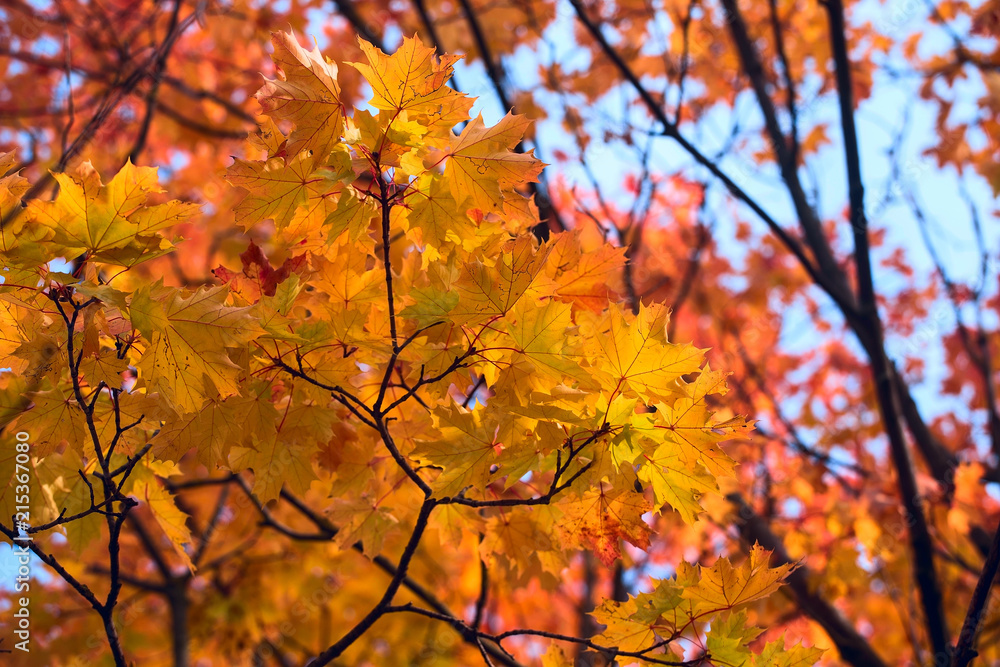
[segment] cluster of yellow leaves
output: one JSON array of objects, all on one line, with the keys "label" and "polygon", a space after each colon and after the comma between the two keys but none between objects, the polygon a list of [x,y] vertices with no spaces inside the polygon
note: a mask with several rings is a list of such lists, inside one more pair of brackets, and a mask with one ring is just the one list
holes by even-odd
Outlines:
[{"label": "cluster of yellow leaves", "polygon": [[[372,110],[348,111],[340,100],[336,65],[287,34],[273,35],[277,73],[257,95],[267,117],[226,177],[247,194],[234,212],[239,225],[267,232],[268,255],[284,262],[277,270],[256,246],[243,255],[241,268],[219,267],[221,286],[190,289],[131,283],[127,268],[173,249],[163,232],[195,212],[191,204],[146,202],[159,191],[155,170],[126,164],[106,186],[86,162],[73,175],[55,174],[60,190],[53,201],[31,203],[4,232],[5,283],[0,288],[0,345],[14,367],[2,384],[4,413],[33,434],[39,479],[48,479],[37,509],[42,519],[86,509],[90,499],[77,471],[94,472],[95,447],[116,466],[149,445],[124,488],[148,507],[187,565],[190,533],[163,481],[194,461],[212,470],[253,471],[253,492],[263,504],[277,499],[283,488],[310,497],[341,528],[334,542],[346,548],[360,540],[367,555],[378,554],[388,538],[407,534],[423,495],[405,476],[418,475],[446,510],[436,517],[445,533],[482,532],[478,555],[516,581],[554,581],[579,549],[592,549],[607,564],[620,557],[623,540],[644,549],[652,533],[644,516],[671,506],[689,523],[697,522],[703,494],[713,493],[735,465],[718,444],[749,429],[744,418],[716,418],[708,401],[725,392],[725,375],[706,366],[704,350],[666,340],[667,308],[657,304],[624,310],[613,293],[625,255],[584,231],[564,232],[540,244],[529,231],[539,217],[523,191],[544,166],[530,154],[515,151],[528,122],[510,114],[493,127],[469,116],[472,100],[446,86],[454,61],[409,38],[391,57],[362,42],[366,62],[353,64],[373,89]],[[767,569],[765,555],[755,549],[749,565],[734,570],[723,560],[709,570],[682,569],[676,579],[625,605],[607,604],[597,614],[609,643],[630,650],[711,619],[710,650],[729,659],[746,654],[744,644],[755,636],[738,613],[715,622],[713,615],[772,592],[788,568]],[[12,175],[0,182],[0,208],[14,211],[25,184]],[[96,515],[69,524],[80,547],[98,534]],[[50,271],[49,258],[78,258],[73,275]],[[94,442],[80,401],[93,402]],[[46,240],[45,254],[21,250]],[[10,516],[10,498],[3,494],[0,514]]]},{"label": "cluster of yellow leaves", "polygon": [[[712,663],[733,666],[789,667],[814,664],[823,651],[798,646],[785,650],[782,642],[768,642],[759,654],[753,654],[748,645],[761,634],[760,630],[748,625],[746,611],[737,607],[763,599],[775,592],[793,566],[767,567],[770,553],[755,544],[747,559],[737,568],[725,559],[719,559],[711,568],[681,563],[674,578],[654,582],[652,591],[632,597],[626,602],[607,601],[592,614],[605,628],[600,637],[608,645],[616,646],[625,654],[642,652],[650,646],[665,645],[667,640],[687,637],[702,618],[713,617],[710,628],[701,648]],[[646,654],[655,660],[665,650]],[[635,664],[651,664],[638,657]],[[622,664],[630,664],[627,655]]]}]

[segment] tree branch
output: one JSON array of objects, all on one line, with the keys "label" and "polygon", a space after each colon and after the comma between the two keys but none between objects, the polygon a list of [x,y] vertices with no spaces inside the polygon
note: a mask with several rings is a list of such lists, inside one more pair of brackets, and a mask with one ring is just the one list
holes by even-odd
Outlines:
[{"label": "tree branch", "polygon": [[[129,159],[134,164],[138,159],[145,147],[152,121],[157,105],[157,100],[159,89],[166,63],[173,45],[175,41],[170,41],[168,46],[160,53],[151,72],[152,82],[146,97],[146,111],[137,138],[129,155]],[[174,31],[178,21],[182,0],[174,0],[174,6],[169,21],[167,33],[168,38]]]},{"label": "tree branch", "polygon": [[780,168],[781,174],[793,203],[799,223],[822,273],[842,291],[848,292],[846,276],[836,261],[816,213],[809,204],[799,178],[795,158],[779,125],[773,101],[768,94],[765,73],[758,53],[735,0],[721,0],[726,13],[726,21],[744,69],[749,78],[765,121],[765,126]]},{"label": "tree branch", "polygon": [[[855,246],[854,257],[857,271],[859,318],[874,345],[869,354],[883,424],[889,439],[891,453],[908,522],[911,548],[914,564],[914,578],[920,591],[927,629],[934,653],[939,656],[949,656],[951,648],[942,595],[934,564],[934,550],[907,446],[900,422],[900,412],[893,379],[894,371],[885,354],[881,321],[877,309],[872,273],[857,134],[854,118],[854,107],[849,58],[847,47],[843,7],[840,0],[828,0],[825,4],[829,18],[831,46],[834,57],[849,186],[850,216]],[[735,0],[722,0],[731,4]]]},{"label": "tree branch", "polygon": [[966,667],[976,657],[977,653],[974,648],[976,636],[984,618],[990,590],[1000,567],[1000,527],[995,534],[984,566],[973,593],[958,639],[951,663],[952,667]]},{"label": "tree branch", "polygon": [[733,196],[751,209],[768,227],[797,259],[813,281],[832,297],[845,313],[854,313],[853,297],[844,286],[813,264],[798,240],[793,237],[780,225],[745,191],[741,188],[712,160],[705,155],[685,138],[627,64],[605,38],[600,28],[587,14],[580,0],[570,0],[578,18],[621,74],[637,92],[650,114],[662,125],[662,135],[674,140],[702,166],[723,183]]}]

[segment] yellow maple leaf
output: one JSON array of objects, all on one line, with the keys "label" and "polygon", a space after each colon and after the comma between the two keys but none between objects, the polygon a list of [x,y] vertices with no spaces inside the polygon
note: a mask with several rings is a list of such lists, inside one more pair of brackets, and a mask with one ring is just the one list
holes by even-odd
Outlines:
[{"label": "yellow maple leaf", "polygon": [[605,483],[599,483],[597,488],[588,490],[578,497],[574,494],[565,495],[555,506],[563,513],[556,525],[564,547],[589,548],[608,567],[621,556],[621,541],[624,540],[642,549],[648,548],[652,531],[641,517],[652,508],[644,496],[629,489],[615,489]]},{"label": "yellow maple leaf", "polygon": [[442,496],[454,495],[469,487],[482,492],[488,484],[501,476],[497,464],[502,447],[496,438],[495,426],[492,430],[484,423],[482,411],[470,411],[457,406],[451,406],[446,409],[439,409],[433,414],[436,430],[432,438],[422,439],[414,455],[418,459],[443,468],[443,472],[435,482],[435,492]]},{"label": "yellow maple leaf", "polygon": [[157,524],[170,541],[183,564],[192,572],[196,569],[185,547],[193,542],[188,523],[190,517],[178,508],[171,493],[156,476],[157,466],[144,466],[137,467],[130,477],[131,487],[130,494],[138,498],[141,503],[145,503]]},{"label": "yellow maple leaf", "polygon": [[331,240],[336,238],[346,231],[348,235],[348,240],[352,243],[357,241],[368,232],[372,222],[378,220],[380,215],[379,208],[372,199],[364,196],[351,186],[346,186],[339,196],[335,209],[327,215],[323,222],[326,232]]},{"label": "yellow maple leaf", "polygon": [[571,337],[574,327],[571,318],[571,305],[551,301],[539,306],[531,299],[519,299],[505,319],[507,336],[486,340],[507,352],[494,360],[505,366],[493,388],[498,395],[508,392],[523,394],[533,389],[545,390],[554,382],[575,385],[579,388],[596,388],[591,375],[581,367],[581,351]]},{"label": "yellow maple leaf", "polygon": [[506,513],[493,516],[487,520],[484,536],[479,546],[480,557],[489,565],[503,563],[509,566],[512,572],[522,575],[548,570],[555,575],[559,570],[550,571],[555,562],[551,557],[557,544],[551,531],[552,527],[542,512],[533,512],[528,508],[517,508]]},{"label": "yellow maple leaf", "polygon": [[603,644],[614,647],[626,652],[638,652],[655,644],[657,635],[652,623],[641,617],[637,617],[638,610],[635,597],[625,602],[620,602],[613,600],[606,600],[591,614],[599,623],[606,626],[599,638]]},{"label": "yellow maple leaf", "polygon": [[779,639],[778,641],[768,642],[760,653],[753,657],[753,666],[758,667],[808,667],[815,664],[822,656],[825,651],[819,648],[807,647],[797,644],[789,648],[784,647],[784,641]]},{"label": "yellow maple leaf", "polygon": [[80,372],[94,388],[102,382],[111,389],[120,389],[122,380],[120,375],[128,369],[128,360],[118,358],[115,353],[105,351],[104,354],[84,357],[80,365]]},{"label": "yellow maple leaf", "polygon": [[130,301],[130,316],[133,326],[142,333],[148,344],[138,364],[140,379],[145,379],[151,391],[157,391],[179,412],[191,412],[197,410],[209,399],[217,395],[224,397],[238,394],[240,367],[228,357],[227,348],[245,344],[264,333],[251,315],[248,307],[236,308],[225,305],[227,290],[223,288],[202,288],[192,294],[158,284],[137,290]]},{"label": "yellow maple leaf", "polygon": [[275,432],[280,415],[269,399],[269,392],[265,395],[266,387],[244,387],[244,395],[225,399],[213,398],[195,412],[166,415],[160,429],[152,440],[152,451],[159,460],[178,462],[189,450],[196,450],[198,460],[210,467],[226,463],[231,448],[249,440],[252,433],[262,437],[268,437]]},{"label": "yellow maple leaf", "polygon": [[349,498],[335,498],[332,509],[328,512],[328,517],[337,524],[340,530],[334,538],[334,542],[343,548],[348,548],[356,542],[360,542],[365,556],[372,558],[380,553],[387,536],[400,522],[393,514],[369,499],[364,497]]},{"label": "yellow maple leaf", "polygon": [[256,96],[264,110],[272,119],[295,122],[295,129],[288,138],[285,150],[289,156],[295,156],[304,150],[310,155],[321,155],[328,151],[330,142],[340,137],[344,128],[344,106],[340,98],[340,87],[337,81],[338,67],[322,55],[316,47],[308,51],[302,48],[293,33],[275,32],[270,36],[274,49],[272,59],[278,70],[276,78],[267,80]]},{"label": "yellow maple leaf", "polygon": [[536,248],[530,236],[522,235],[506,244],[492,264],[479,259],[467,263],[463,268],[463,273],[457,284],[460,296],[459,306],[449,316],[458,323],[480,322],[508,313],[529,288],[544,265],[548,252],[548,246]]},{"label": "yellow maple leaf", "polygon": [[[411,230],[420,230],[417,240],[424,248],[424,263],[426,264],[449,254],[452,249],[457,247],[465,251],[474,250],[481,242],[478,232],[479,228],[466,216],[456,215],[456,203],[445,183],[438,175],[424,174],[408,190],[406,222]],[[393,212],[406,210],[401,208],[394,208]]]},{"label": "yellow maple leaf", "polygon": [[248,447],[233,447],[229,456],[229,466],[235,473],[250,469],[254,474],[253,492],[263,504],[278,498],[283,485],[288,485],[293,492],[300,493],[306,490],[315,476],[310,460],[316,448],[315,443],[311,445],[292,444],[283,439],[276,433],[259,436],[253,432]]},{"label": "yellow maple leaf", "polygon": [[[83,512],[92,506],[91,501],[90,489],[80,473],[90,476],[98,465],[95,457],[83,458],[75,448],[67,448],[63,453],[52,453],[45,457],[43,466],[39,460],[34,469],[39,483],[51,499],[50,503],[51,515],[38,514],[51,520],[64,510],[67,516]],[[98,513],[67,523],[64,527],[68,547],[78,555],[83,552],[90,543],[100,537],[104,519]],[[99,481],[91,477],[91,484],[98,485]]]},{"label": "yellow maple leaf", "polygon": [[88,449],[93,453],[93,444],[89,436],[83,414],[71,394],[64,393],[63,388],[57,387],[28,394],[31,407],[20,414],[16,423],[18,428],[31,434],[36,454],[43,457],[56,450],[64,442],[82,454]]},{"label": "yellow maple leaf", "polygon": [[667,342],[665,332],[667,309],[663,304],[641,305],[637,316],[627,315],[619,305],[612,303],[603,319],[589,325],[599,329],[592,339],[596,346],[596,362],[601,370],[609,376],[606,385],[627,393],[634,392],[645,401],[650,402],[657,399],[673,399],[681,393],[675,381],[683,375],[700,370],[705,352],[691,345],[680,345]]},{"label": "yellow maple leaf", "polygon": [[557,298],[572,303],[577,307],[583,307],[599,312],[605,308],[611,294],[609,285],[619,279],[626,262],[624,248],[616,248],[603,242],[592,246],[585,242],[585,234],[579,229],[555,235],[550,260],[546,267],[546,275],[551,281],[551,293]]},{"label": "yellow maple leaf", "polygon": [[279,229],[288,225],[295,215],[298,207],[305,203],[310,193],[310,187],[322,181],[321,177],[313,178],[314,158],[303,154],[290,158],[276,157],[263,161],[248,161],[237,158],[227,171],[226,178],[231,184],[247,189],[248,194],[234,209],[237,223],[247,227],[271,218]]},{"label": "yellow maple leaf", "polygon": [[29,217],[23,214],[22,196],[31,188],[28,180],[20,175],[19,171],[9,173],[17,164],[16,151],[0,152],[0,175],[7,174],[0,178],[0,219],[8,222],[0,231],[0,251],[4,256],[4,263],[8,265],[33,266],[45,263],[47,256],[42,244],[52,236],[52,230],[40,225],[30,223]]},{"label": "yellow maple leaf", "polygon": [[453,140],[447,151],[447,160],[444,173],[454,199],[460,206],[467,204],[485,213],[502,212],[505,198],[521,197],[513,190],[517,186],[536,180],[545,164],[533,156],[533,151],[518,153],[511,150],[519,143],[529,123],[524,117],[508,114],[494,127],[486,127],[480,115],[468,123],[459,137]]},{"label": "yellow maple leaf", "polygon": [[187,220],[199,209],[197,204],[173,201],[153,206],[144,206],[148,194],[162,192],[158,185],[156,168],[136,167],[129,160],[106,186],[89,161],[81,164],[73,175],[62,173],[52,174],[60,187],[56,200],[47,202],[32,200],[28,209],[35,220],[52,230],[52,242],[58,250],[68,256],[86,253],[97,260],[124,266],[134,265],[139,257],[150,259],[149,250],[160,250],[166,247],[157,232]]},{"label": "yellow maple leaf", "polygon": [[796,566],[792,564],[784,564],[773,568],[769,567],[771,553],[756,543],[751,549],[745,561],[735,568],[727,558],[720,558],[712,567],[700,567],[700,577],[697,585],[685,587],[681,593],[682,597],[692,603],[692,611],[697,614],[731,608],[767,597],[781,587],[785,578]]},{"label": "yellow maple leaf", "polygon": [[[748,625],[746,613],[733,612],[737,607],[766,597],[776,591],[795,566],[783,565],[771,569],[768,564],[771,554],[755,543],[748,558],[737,568],[726,558],[719,558],[711,568],[681,562],[673,579],[653,580],[655,586],[650,593],[642,593],[623,602],[607,600],[591,614],[597,621],[606,626],[599,639],[606,645],[628,652],[642,652],[657,646],[664,650],[663,638],[677,637],[680,633],[689,630],[695,622],[711,624],[707,647],[714,650],[710,656],[731,664],[749,664],[752,654],[748,646],[761,632]],[[760,656],[776,654],[775,646],[766,649]],[[796,654],[791,656],[816,658],[816,654]]]},{"label": "yellow maple leaf", "polygon": [[679,512],[686,523],[693,524],[702,510],[700,499],[702,493],[716,491],[718,487],[717,480],[700,466],[690,464],[682,460],[674,445],[665,443],[656,448],[653,454],[643,456],[638,472],[639,479],[650,483],[657,503],[661,504],[666,503]]},{"label": "yellow maple leaf", "polygon": [[404,111],[431,117],[422,119],[423,124],[429,128],[436,126],[449,131],[454,125],[467,119],[473,101],[444,85],[452,75],[454,63],[462,56],[438,56],[434,49],[423,45],[418,36],[412,38],[404,37],[403,42],[394,54],[388,55],[363,39],[359,39],[359,45],[368,63],[349,63],[363,75],[373,90],[373,97],[369,104],[378,109],[389,111]]},{"label": "yellow maple leaf", "polygon": [[725,379],[729,373],[712,371],[707,365],[693,383],[683,385],[684,395],[669,405],[656,403],[657,411],[653,420],[654,428],[660,430],[665,438],[676,445],[681,459],[688,464],[702,463],[715,477],[732,476],[735,463],[718,447],[718,443],[750,431],[752,424],[742,417],[735,417],[725,420],[715,420],[707,404],[707,397],[712,394],[719,395],[726,393]]}]

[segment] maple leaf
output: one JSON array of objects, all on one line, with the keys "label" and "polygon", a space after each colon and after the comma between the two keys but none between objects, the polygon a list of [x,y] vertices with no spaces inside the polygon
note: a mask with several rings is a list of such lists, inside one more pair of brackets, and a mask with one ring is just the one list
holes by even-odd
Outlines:
[{"label": "maple leaf", "polygon": [[460,301],[459,294],[454,290],[446,289],[441,285],[430,285],[425,287],[414,287],[410,290],[410,294],[414,301],[400,312],[401,317],[414,319],[419,327],[425,327],[444,320],[458,305]]},{"label": "maple leaf", "polygon": [[187,220],[199,209],[197,204],[173,201],[153,206],[143,206],[149,194],[162,192],[157,183],[157,169],[148,167],[136,167],[129,160],[105,186],[89,161],[81,164],[74,175],[60,173],[52,174],[60,188],[56,200],[49,202],[31,201],[29,209],[33,218],[53,231],[52,242],[68,256],[86,253],[100,261],[129,266],[141,255],[150,255],[149,249],[159,250],[168,247],[155,233]]},{"label": "maple leaf", "polygon": [[330,143],[343,133],[344,109],[337,77],[338,67],[322,55],[316,46],[310,52],[302,48],[293,33],[273,32],[270,39],[275,49],[272,58],[279,75],[273,79],[265,79],[265,83],[256,96],[265,113],[277,120],[294,122],[296,127],[287,140],[286,149],[288,156],[295,156],[303,151],[318,156],[328,149]]},{"label": "maple leaf", "polygon": [[762,631],[749,625],[746,610],[741,610],[718,620],[714,620],[705,642],[706,649],[713,660],[724,664],[737,666],[750,664],[752,659],[752,653],[747,645],[751,641],[755,639]]},{"label": "maple leaf", "polygon": [[279,229],[288,225],[295,215],[298,207],[305,203],[310,194],[324,180],[318,177],[312,178],[315,162],[313,157],[303,153],[289,159],[276,157],[263,161],[249,161],[237,158],[227,170],[226,179],[229,183],[246,189],[248,193],[234,209],[237,223],[247,227],[271,218]]},{"label": "maple leaf", "polygon": [[261,296],[274,296],[278,286],[294,272],[303,269],[307,259],[305,255],[287,258],[278,269],[274,269],[260,248],[252,240],[247,250],[240,254],[242,269],[241,274],[237,274],[221,266],[212,272],[223,282],[228,285],[231,292],[241,293],[248,303],[257,303]]},{"label": "maple leaf", "polygon": [[188,296],[181,290],[166,287],[158,283],[150,287],[144,287],[134,293],[129,308],[132,323],[150,343],[137,364],[141,377],[181,412],[190,412],[198,409],[216,393],[224,397],[238,394],[240,367],[228,357],[227,348],[247,343],[264,332],[253,320],[247,308],[233,308],[225,305],[227,290],[223,288],[203,288]]},{"label": "maple leaf", "polygon": [[677,446],[676,450],[684,462],[690,465],[700,463],[716,477],[733,475],[734,461],[718,448],[718,443],[740,434],[748,433],[752,425],[745,418],[736,417],[723,421],[712,420],[712,414],[707,405],[707,397],[712,394],[720,395],[726,392],[725,378],[729,373],[713,372],[707,365],[693,383],[684,385],[685,395],[674,401],[672,405],[658,404],[654,428],[661,430],[665,438]]},{"label": "maple leaf", "polygon": [[747,432],[751,426],[742,416],[720,421],[713,419],[706,403],[708,395],[725,393],[725,373],[713,372],[708,365],[692,383],[678,383],[676,390],[683,394],[670,405],[656,402],[656,412],[630,416],[615,439],[613,450],[620,465],[637,464],[640,480],[651,482],[657,503],[667,503],[681,514],[686,523],[693,523],[701,511],[700,497],[704,492],[717,492],[719,478],[734,476],[735,462],[718,446],[721,442]]},{"label": "maple leaf", "polygon": [[[57,461],[55,457],[44,459],[44,465],[39,465],[42,460],[36,457],[30,457],[26,463],[22,455],[18,461],[18,452],[16,446],[8,446],[0,454],[0,511],[6,517],[14,517],[17,512],[24,512],[25,506],[29,507],[29,516],[41,517],[56,513],[50,505],[50,501],[46,498],[49,494],[33,494],[26,498],[17,488],[19,482],[15,476],[27,473],[37,479],[40,471],[50,467]],[[7,518],[5,525],[11,520]]]},{"label": "maple leaf", "polygon": [[637,315],[630,317],[616,304],[610,304],[606,316],[590,325],[600,329],[601,334],[593,337],[597,361],[601,370],[610,376],[609,385],[624,392],[635,391],[643,400],[650,401],[655,399],[668,400],[678,397],[679,392],[676,380],[685,374],[700,370],[705,352],[690,345],[677,345],[667,341],[665,330],[667,311],[665,306],[657,304],[651,306],[641,305]]},{"label": "maple leaf", "polygon": [[29,402],[24,395],[29,386],[24,377],[7,371],[0,371],[0,427],[6,428],[10,423],[22,413]]},{"label": "maple leaf", "polygon": [[362,196],[360,192],[351,186],[347,186],[338,198],[336,207],[324,219],[323,224],[331,239],[335,239],[343,233],[347,232],[349,241],[353,243],[359,240],[369,229],[372,223],[379,218],[380,214],[379,208],[371,198]]},{"label": "maple leaf", "polygon": [[335,477],[330,490],[331,495],[338,497],[357,497],[371,482],[374,476],[371,455],[366,443],[347,422],[338,422],[335,426],[337,437],[320,446],[320,452],[318,458],[320,465],[334,473]]},{"label": "maple leaf", "polygon": [[129,368],[127,360],[118,358],[113,352],[86,357],[82,360],[80,366],[80,372],[93,387],[102,382],[111,389],[120,389],[122,381],[121,375]]},{"label": "maple leaf", "polygon": [[649,548],[652,531],[641,517],[652,508],[642,495],[629,490],[616,490],[605,484],[599,484],[597,489],[588,490],[580,498],[568,494],[556,506],[563,514],[556,525],[565,546],[589,547],[606,566],[610,566],[621,557],[620,541],[624,540],[641,549]]},{"label": "maple leaf", "polygon": [[17,151],[9,151],[0,153],[0,174],[4,174],[0,181],[0,213],[5,217],[9,215],[15,210],[20,208],[20,197],[31,187],[27,179],[20,175],[20,170],[12,171],[17,164]]},{"label": "maple leaf", "polygon": [[574,664],[575,660],[571,659],[562,648],[556,644],[552,644],[541,658],[542,667],[568,667]]},{"label": "maple leaf", "polygon": [[552,552],[554,545],[548,522],[540,522],[535,514],[523,509],[491,517],[487,522],[484,536],[479,546],[480,557],[488,563],[496,563],[501,560],[510,565],[512,570],[518,574],[539,573],[546,567],[553,575],[560,570],[553,567],[555,563],[546,557],[546,552]]},{"label": "maple leaf", "polygon": [[721,558],[710,568],[700,567],[700,580],[696,586],[685,587],[681,594],[684,599],[691,601],[693,610],[697,613],[715,610],[727,609],[767,597],[781,587],[785,578],[796,566],[792,564],[780,565],[774,568],[769,567],[771,552],[756,544],[751,548],[746,560],[738,567],[734,567],[728,559]]},{"label": "maple leaf", "polygon": [[551,302],[541,306],[534,304],[532,299],[526,298],[519,301],[505,319],[508,328],[503,334],[492,331],[479,335],[481,345],[480,356],[491,365],[482,370],[492,389],[494,402],[524,409],[524,394],[535,391],[542,397],[556,384],[574,388],[579,391],[596,388],[592,377],[581,365],[584,361],[570,321],[570,305]]},{"label": "maple leaf", "polygon": [[759,630],[747,626],[745,612],[729,613],[737,607],[766,597],[778,589],[794,566],[784,565],[774,568],[767,567],[771,553],[755,544],[747,560],[736,568],[725,558],[721,558],[710,568],[681,563],[674,578],[654,582],[657,586],[649,593],[642,593],[623,602],[608,600],[592,613],[593,617],[607,628],[599,635],[605,644],[629,652],[642,652],[660,644],[660,638],[675,639],[695,621],[709,622],[711,626],[707,647],[712,651],[711,656],[729,664],[748,664],[751,653],[747,645],[760,634]]},{"label": "maple leaf", "polygon": [[31,408],[21,413],[16,422],[18,428],[32,434],[36,445],[36,454],[44,457],[57,449],[63,443],[67,443],[82,453],[83,448],[93,444],[86,435],[86,424],[74,398],[64,393],[59,386],[50,389],[31,393],[27,395],[31,404]]},{"label": "maple leaf", "polygon": [[183,564],[192,572],[195,568],[185,547],[193,542],[188,523],[191,518],[177,507],[174,497],[157,477],[157,475],[166,475],[174,469],[163,464],[152,464],[147,466],[140,466],[130,478],[130,493],[146,505],[156,522],[170,541]]},{"label": "maple leaf", "polygon": [[[152,430],[164,425],[166,420],[170,418],[172,412],[160,399],[159,395],[136,390],[128,391],[122,389],[118,395],[117,406],[113,404],[95,405],[93,418],[95,430],[101,443],[113,441],[117,438],[115,452],[131,456],[135,454],[149,442]],[[97,458],[91,437],[85,437],[81,441],[84,445],[83,450],[88,456]],[[75,419],[85,419],[82,412]],[[121,425],[122,432],[118,433]]]},{"label": "maple leaf", "polygon": [[[425,262],[429,263],[448,253],[449,249],[457,246],[464,250],[470,251],[477,247],[481,241],[478,237],[479,228],[468,219],[456,215],[456,203],[443,178],[425,174],[408,190],[407,203],[409,210],[406,215],[406,222],[411,230],[419,230],[419,241],[424,247]],[[405,211],[400,208],[393,211]]]},{"label": "maple leaf", "polygon": [[446,130],[467,119],[473,101],[444,85],[452,74],[454,64],[462,56],[439,56],[432,47],[425,47],[417,35],[412,38],[405,37],[396,52],[390,56],[363,39],[358,39],[362,52],[366,55],[367,63],[348,63],[361,73],[372,88],[374,95],[370,103],[375,108],[388,111],[403,111],[432,117],[423,120],[426,126],[436,125]]},{"label": "maple leaf", "polygon": [[[31,377],[37,381],[49,376],[56,367],[66,359],[64,346],[53,336],[51,332],[37,327],[38,323],[32,315],[28,315],[26,325],[18,328],[10,333],[15,335],[33,332],[32,336],[17,340],[17,347],[11,352],[12,368],[16,365],[20,367]],[[18,309],[9,309],[6,314],[16,313]],[[23,365],[16,360],[23,360]]]},{"label": "maple leaf", "polygon": [[[241,414],[239,437],[231,443],[242,445],[243,450],[254,450],[258,465],[267,464],[269,471],[259,470],[260,482],[281,484],[281,471],[273,468],[288,467],[290,487],[298,491],[304,491],[312,477],[309,460],[319,444],[331,436],[337,415],[323,402],[317,403],[306,395],[294,402],[292,394],[300,394],[292,386],[286,395],[272,395],[273,387],[267,382],[255,380],[244,387],[244,396],[227,400],[228,406],[219,406]],[[293,463],[288,460],[289,452],[281,449],[294,451],[301,460]],[[264,443],[262,448],[254,443]]]},{"label": "maple leaf", "polygon": [[[385,342],[376,334],[372,333],[368,326],[368,318],[375,309],[374,304],[384,298],[386,288],[383,272],[370,268],[369,255],[352,243],[338,248],[333,258],[318,263],[318,273],[312,282],[317,292],[323,296],[323,303],[316,303],[316,308],[325,314],[324,321],[298,332],[310,341],[302,355],[332,343],[341,345],[341,350],[329,349],[320,351],[327,358],[323,363],[348,372],[355,368],[358,357],[352,355],[351,349],[362,345],[369,348],[375,341]],[[318,369],[320,365],[310,355],[309,363]],[[340,356],[339,361],[329,357],[336,354]]]},{"label": "maple leaf", "polygon": [[387,535],[400,524],[393,514],[370,500],[363,498],[337,498],[327,515],[333,521],[341,528],[333,540],[343,548],[348,548],[356,542],[361,542],[364,556],[372,558],[381,552]]},{"label": "maple leaf", "polygon": [[363,147],[360,152],[365,156],[370,168],[392,167],[399,170],[396,175],[418,176],[425,171],[425,166],[422,158],[427,151],[428,129],[425,125],[412,119],[410,113],[405,111],[382,111],[374,115],[364,110],[358,110],[349,121],[345,140],[351,145]]},{"label": "maple leaf", "polygon": [[0,152],[0,220],[9,220],[6,226],[0,229],[0,251],[4,256],[5,263],[23,265],[36,265],[44,263],[46,253],[42,252],[40,244],[49,239],[53,233],[43,226],[29,224],[29,218],[23,214],[22,196],[30,189],[30,183],[17,171],[12,171],[17,164],[16,151]]},{"label": "maple leaf", "polygon": [[784,646],[784,641],[780,640],[767,643],[762,651],[753,657],[753,664],[757,667],[807,667],[815,664],[821,658],[825,651],[819,648],[796,645],[789,649]]},{"label": "maple leaf", "polygon": [[485,213],[502,211],[505,198],[521,197],[512,188],[536,180],[545,164],[533,157],[533,151],[526,153],[516,153],[511,151],[519,142],[529,122],[522,117],[508,114],[493,128],[486,127],[480,114],[470,122],[448,148],[444,175],[455,201],[461,206],[467,203]]},{"label": "maple leaf", "polygon": [[702,510],[700,498],[704,492],[715,492],[719,488],[716,479],[700,466],[690,464],[683,459],[672,444],[666,443],[657,447],[653,453],[644,456],[644,461],[640,466],[638,472],[639,479],[650,483],[655,497],[658,504],[666,503],[679,512],[686,523],[693,524]]},{"label": "maple leaf", "polygon": [[466,264],[456,286],[460,292],[459,307],[449,314],[450,318],[462,322],[479,322],[508,313],[529,288],[544,265],[548,252],[548,247],[535,248],[530,237],[520,236],[505,245],[497,258],[490,264],[478,259]]},{"label": "maple leaf", "polygon": [[501,447],[496,438],[495,426],[492,430],[484,423],[482,411],[471,411],[456,406],[433,413],[437,432],[435,438],[421,441],[415,454],[418,458],[443,468],[443,472],[435,483],[435,491],[442,496],[454,495],[469,487],[481,491],[500,475],[497,465]]},{"label": "maple leaf", "polygon": [[308,489],[310,483],[315,477],[310,461],[312,454],[315,450],[315,442],[312,446],[301,444],[293,445],[284,440],[276,433],[261,436],[251,432],[249,447],[233,447],[229,456],[229,465],[233,471],[238,472],[249,469],[254,473],[253,492],[263,504],[279,497],[282,486],[286,485],[295,492],[300,493]]},{"label": "maple leaf", "polygon": [[269,399],[269,393],[263,388],[246,387],[244,396],[234,396],[223,400],[215,396],[198,410],[180,415],[175,413],[168,415],[159,431],[152,440],[152,451],[159,460],[179,462],[188,451],[195,450],[199,461],[210,467],[226,463],[232,446],[245,442],[254,434],[267,439],[275,431],[280,415]]},{"label": "maple leaf", "polygon": [[276,157],[285,150],[287,139],[273,118],[267,116],[258,124],[258,128],[256,132],[251,132],[247,137],[247,143],[252,147],[264,153],[267,158]]},{"label": "maple leaf", "polygon": [[611,600],[607,600],[591,614],[597,622],[606,627],[599,635],[605,645],[613,646],[622,651],[631,652],[637,652],[652,646],[656,641],[656,631],[651,623],[640,617],[636,618],[639,611],[635,597],[624,603]]},{"label": "maple leaf", "polygon": [[598,312],[606,307],[611,293],[609,287],[612,282],[617,282],[625,266],[625,249],[615,248],[601,241],[597,243],[584,241],[584,231],[577,229],[555,235],[546,272],[551,281],[550,293],[561,300]]},{"label": "maple leaf", "polygon": [[[17,354],[24,343],[41,337],[42,318],[30,305],[10,294],[0,294],[0,354],[5,359],[6,366],[12,371],[18,374],[26,373],[37,376],[43,372],[43,367],[48,364],[54,349],[49,349],[47,354],[22,356]],[[8,280],[14,278],[8,275],[3,276]]]},{"label": "maple leaf", "polygon": [[[35,472],[39,483],[51,500],[52,518],[65,510],[66,514],[71,516],[84,511],[91,506],[90,488],[84,480],[85,476],[92,475],[96,467],[96,462],[93,458],[84,459],[75,448],[67,448],[64,452],[48,454],[44,461],[45,465],[35,465]],[[101,533],[102,518],[98,515],[92,515],[68,524],[63,527],[69,548],[78,554],[82,554],[89,545],[100,537]]]}]

